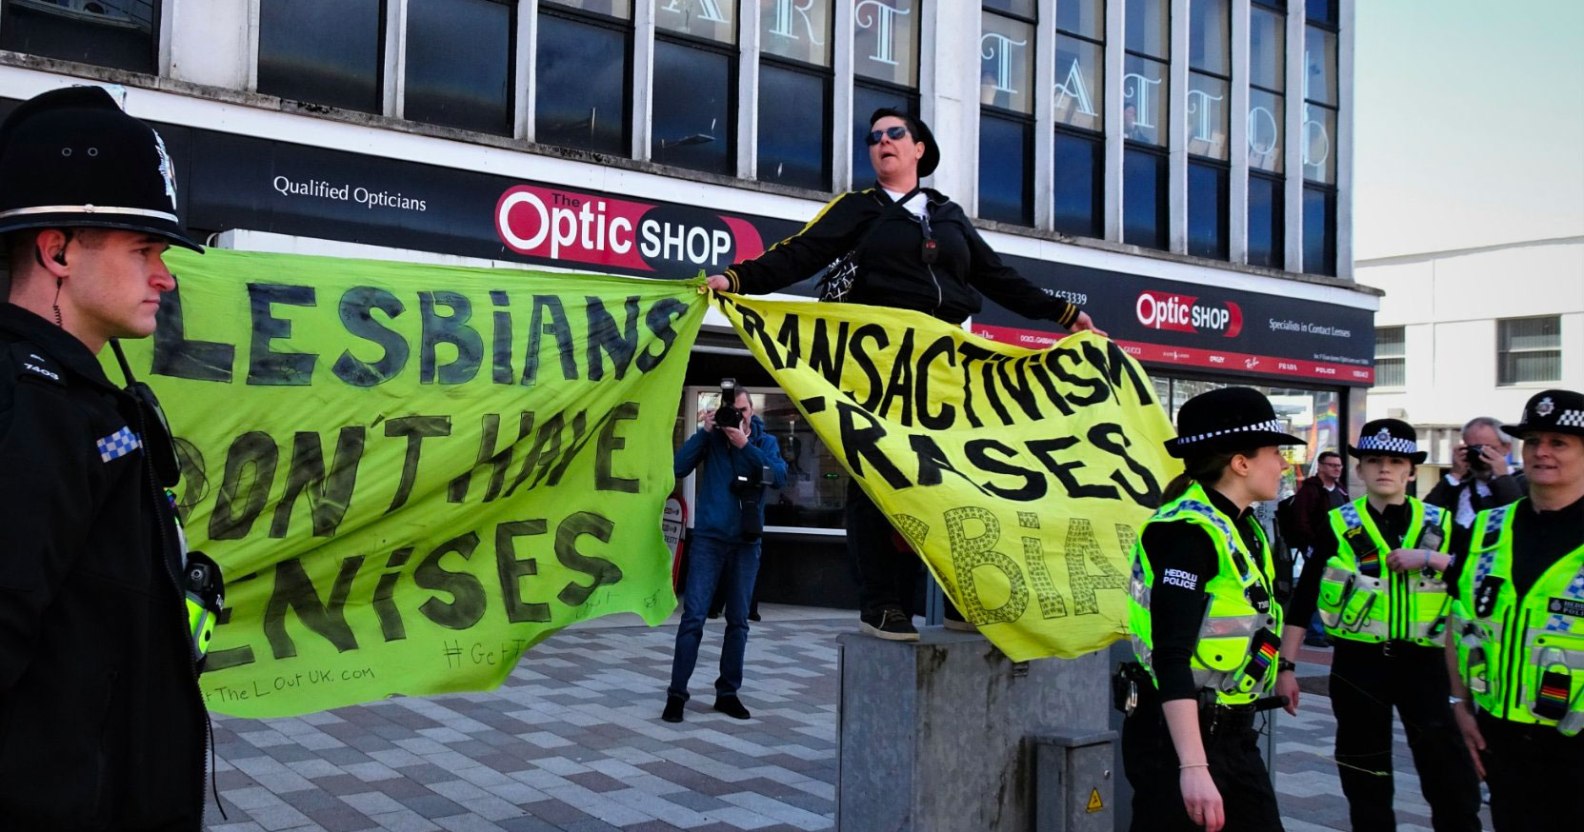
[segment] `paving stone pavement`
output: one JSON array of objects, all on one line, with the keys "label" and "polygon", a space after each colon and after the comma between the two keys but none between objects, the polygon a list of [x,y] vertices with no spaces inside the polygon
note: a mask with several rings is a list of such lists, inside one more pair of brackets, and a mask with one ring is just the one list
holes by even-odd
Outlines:
[{"label": "paving stone pavement", "polygon": [[[208,806],[211,832],[392,830],[470,832],[707,832],[823,830],[834,826],[836,769],[837,635],[855,629],[854,614],[763,605],[764,622],[753,625],[742,695],[754,718],[740,722],[709,710],[723,624],[713,620],[707,627],[685,722],[674,726],[658,720],[670,669],[675,624],[649,630],[627,615],[567,629],[530,652],[501,688],[493,692],[380,702],[293,718],[260,720],[215,717],[216,781],[227,819]],[[1299,716],[1278,720],[1278,792],[1289,832],[1347,829],[1346,809],[1330,758],[1334,726],[1326,699],[1309,695]],[[1400,729],[1395,741],[1400,830],[1429,830],[1429,819]],[[1323,674],[1326,668],[1305,662],[1303,673]]]}]

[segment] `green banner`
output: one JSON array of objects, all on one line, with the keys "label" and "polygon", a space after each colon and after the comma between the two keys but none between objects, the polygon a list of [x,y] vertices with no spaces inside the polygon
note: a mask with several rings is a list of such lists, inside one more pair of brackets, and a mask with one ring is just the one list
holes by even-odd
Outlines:
[{"label": "green banner", "polygon": [[501,683],[524,651],[573,621],[631,611],[658,625],[676,606],[659,518],[672,485],[672,437],[685,367],[706,306],[695,281],[682,282],[211,251],[203,256],[173,250],[166,258],[181,285],[164,303],[156,337],[126,344],[134,371],[157,391],[168,414],[184,473],[175,495],[190,545],[218,560],[226,574],[227,606],[200,683],[212,711],[252,718],[299,714],[388,697],[487,689]]}]

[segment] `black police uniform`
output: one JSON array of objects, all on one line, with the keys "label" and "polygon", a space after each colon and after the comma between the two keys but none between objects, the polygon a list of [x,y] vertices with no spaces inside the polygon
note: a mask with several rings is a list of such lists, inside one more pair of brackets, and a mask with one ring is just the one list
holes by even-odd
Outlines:
[{"label": "black police uniform", "polygon": [[[207,724],[182,580],[184,551],[165,484],[175,483],[174,465],[154,465],[148,449],[170,450],[157,410],[110,382],[92,351],[77,336],[27,308],[0,303],[0,716],[0,830],[198,831],[203,821]],[[73,87],[45,93],[19,106],[0,128],[0,234],[31,228],[109,228],[153,234],[194,249],[177,222],[174,183],[162,142],[148,126],[122,113],[108,93],[97,87]]]},{"label": "black police uniform", "polygon": [[136,403],[108,380],[94,355],[78,340],[27,310],[5,303],[0,309],[0,505],[0,700],[0,816],[13,829],[197,829],[202,815],[206,723],[177,576],[181,566],[171,508],[162,489],[156,489],[142,453],[130,436],[144,433]]}]

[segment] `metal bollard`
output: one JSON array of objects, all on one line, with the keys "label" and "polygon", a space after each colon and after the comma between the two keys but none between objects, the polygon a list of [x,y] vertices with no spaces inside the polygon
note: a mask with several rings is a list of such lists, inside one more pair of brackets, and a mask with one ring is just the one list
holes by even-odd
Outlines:
[{"label": "metal bollard", "polygon": [[1113,796],[1115,746],[1118,734],[1114,731],[1103,730],[1076,734],[1057,733],[1043,734],[1031,738],[1034,748],[1034,832],[1112,832],[1114,827]]}]

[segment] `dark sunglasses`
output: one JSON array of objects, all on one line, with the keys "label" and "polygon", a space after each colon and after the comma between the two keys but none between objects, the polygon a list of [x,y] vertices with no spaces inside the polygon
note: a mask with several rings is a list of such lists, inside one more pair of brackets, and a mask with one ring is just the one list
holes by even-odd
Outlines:
[{"label": "dark sunglasses", "polygon": [[871,146],[879,144],[884,137],[888,137],[894,141],[899,141],[909,134],[908,128],[904,125],[896,125],[883,130],[877,129],[870,132],[866,138],[866,143]]}]

